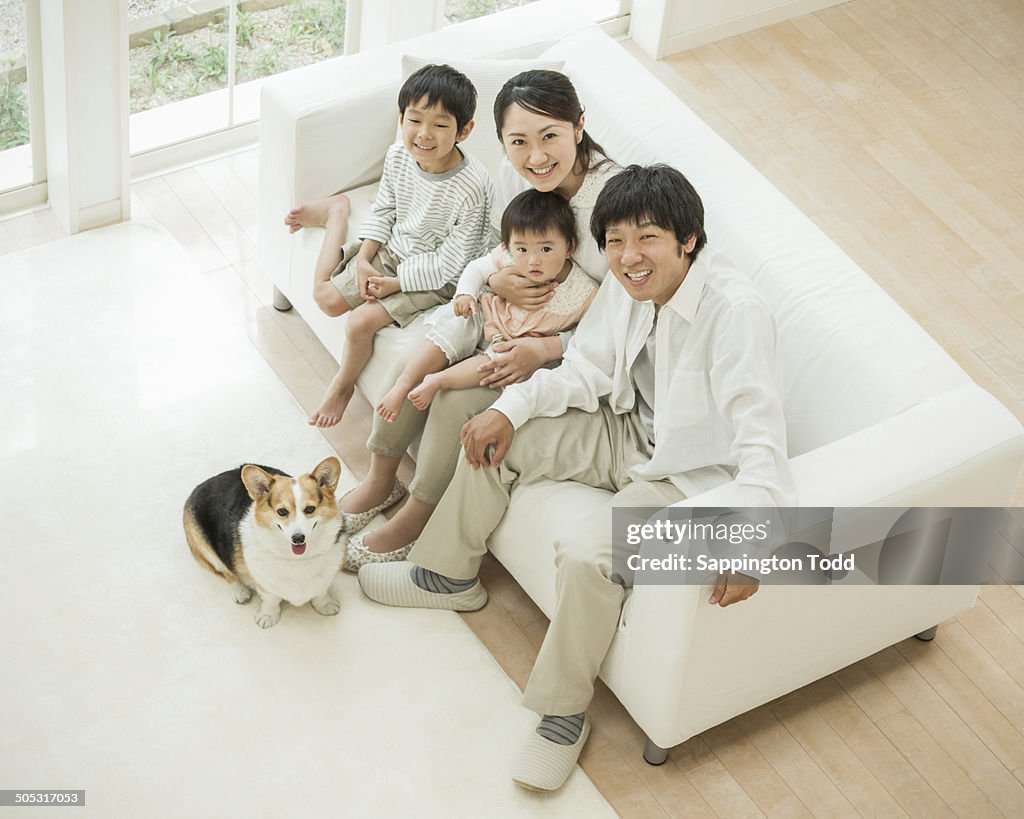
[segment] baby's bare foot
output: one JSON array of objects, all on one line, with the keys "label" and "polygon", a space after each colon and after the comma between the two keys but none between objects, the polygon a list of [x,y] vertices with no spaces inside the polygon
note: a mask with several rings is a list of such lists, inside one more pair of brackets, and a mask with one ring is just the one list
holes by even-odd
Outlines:
[{"label": "baby's bare foot", "polygon": [[340,389],[331,384],[319,407],[308,419],[308,424],[321,428],[329,428],[335,426],[341,419],[354,393],[354,389]]},{"label": "baby's bare foot", "polygon": [[345,194],[336,194],[331,196],[307,202],[289,211],[284,220],[284,224],[289,227],[289,232],[294,233],[305,227],[325,227],[329,217],[333,215],[347,219],[351,209],[350,201]]},{"label": "baby's bare foot", "polygon": [[405,399],[405,395],[406,389],[401,384],[395,384],[384,396],[375,408],[378,415],[384,420],[389,423],[394,423],[400,412]]},{"label": "baby's bare foot", "polygon": [[431,403],[436,393],[440,388],[440,378],[435,374],[430,374],[425,376],[421,384],[408,393],[408,399],[418,410],[426,410]]}]

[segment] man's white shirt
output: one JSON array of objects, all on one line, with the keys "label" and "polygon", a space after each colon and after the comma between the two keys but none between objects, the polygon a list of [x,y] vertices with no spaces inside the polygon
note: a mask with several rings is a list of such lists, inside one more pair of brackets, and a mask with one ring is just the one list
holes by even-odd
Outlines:
[{"label": "man's white shirt", "polygon": [[765,300],[750,281],[705,246],[672,298],[661,308],[655,328],[655,304],[633,300],[613,274],[606,276],[592,305],[578,327],[558,368],[538,371],[525,382],[508,387],[492,406],[506,416],[517,429],[532,417],[557,417],[571,407],[593,412],[604,398],[616,414],[630,412],[638,400],[630,371],[654,328],[655,395],[653,423],[654,451],[649,461],[629,470],[633,480],[669,480],[690,498],[735,479],[734,491],[717,502],[749,507],[794,504],[795,494],[786,451],[786,431],[780,395],[781,379],[777,360],[774,322]]}]

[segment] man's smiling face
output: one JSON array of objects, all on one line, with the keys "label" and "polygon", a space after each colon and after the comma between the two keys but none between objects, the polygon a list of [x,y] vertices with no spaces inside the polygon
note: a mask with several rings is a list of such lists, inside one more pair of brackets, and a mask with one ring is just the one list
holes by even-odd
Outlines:
[{"label": "man's smiling face", "polygon": [[681,244],[672,230],[667,230],[642,218],[639,223],[626,221],[613,223],[605,230],[605,252],[611,271],[633,299],[640,301],[650,301],[659,305],[667,304],[684,279],[691,263],[688,253],[692,251],[697,237],[691,237],[685,245]]}]

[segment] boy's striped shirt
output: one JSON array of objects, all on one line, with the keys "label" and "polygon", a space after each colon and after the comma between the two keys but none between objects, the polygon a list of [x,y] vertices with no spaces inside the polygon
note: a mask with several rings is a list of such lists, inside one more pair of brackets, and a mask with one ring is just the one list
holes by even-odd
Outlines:
[{"label": "boy's striped shirt", "polygon": [[467,154],[457,166],[441,174],[424,173],[400,141],[388,149],[378,193],[371,216],[359,231],[359,238],[375,240],[385,244],[402,260],[397,271],[402,291],[439,290],[445,283],[456,282],[467,264],[487,252],[492,242],[491,212],[495,199],[495,190],[489,175],[480,161]]}]

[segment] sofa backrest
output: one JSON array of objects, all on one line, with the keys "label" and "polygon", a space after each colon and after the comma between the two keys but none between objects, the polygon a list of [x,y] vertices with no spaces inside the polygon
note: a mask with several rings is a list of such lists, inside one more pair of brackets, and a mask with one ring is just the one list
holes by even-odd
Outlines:
[{"label": "sofa backrest", "polygon": [[624,49],[595,27],[571,34],[543,54],[563,61],[586,108],[586,127],[619,164],[662,162],[678,167],[689,178],[704,199],[709,246],[726,255],[756,282],[771,306],[777,321],[784,376],[783,392],[791,456],[795,456],[889,418],[926,399],[969,382],[969,378],[941,347],[835,244],[768,181]]},{"label": "sofa backrest", "polygon": [[[349,190],[378,180],[388,146],[397,138],[397,95],[402,82],[403,55],[412,55],[434,62],[461,63],[465,61],[534,58],[566,34],[580,28],[579,14],[571,3],[547,1],[501,12],[499,25],[486,16],[408,40],[294,69],[266,79],[261,92],[261,141],[296,149],[280,155],[261,155],[261,175],[277,183],[281,195],[296,204],[339,190]],[[481,98],[478,104],[475,131],[467,145],[497,143],[489,103]],[[496,179],[500,155],[492,149],[482,160]],[[278,214],[267,214],[268,224],[280,223]]]}]

